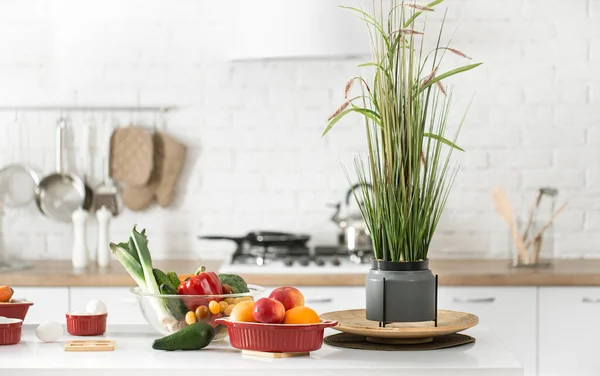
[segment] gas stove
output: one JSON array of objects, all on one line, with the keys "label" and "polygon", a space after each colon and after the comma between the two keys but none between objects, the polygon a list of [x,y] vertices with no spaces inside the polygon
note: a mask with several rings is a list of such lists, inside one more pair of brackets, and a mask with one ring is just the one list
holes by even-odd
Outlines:
[{"label": "gas stove", "polygon": [[313,248],[301,247],[272,249],[266,254],[260,251],[234,255],[231,262],[222,266],[219,272],[224,273],[247,274],[282,274],[297,273],[304,274],[323,273],[325,269],[328,274],[367,273],[371,252],[350,252],[342,247],[336,246],[317,246]]}]

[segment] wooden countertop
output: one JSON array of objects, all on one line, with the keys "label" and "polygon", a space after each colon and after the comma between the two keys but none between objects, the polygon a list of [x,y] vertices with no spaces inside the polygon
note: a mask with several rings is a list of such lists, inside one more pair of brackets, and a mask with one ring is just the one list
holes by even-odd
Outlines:
[{"label": "wooden countertop", "polygon": [[[439,275],[439,285],[444,286],[600,286],[600,259],[572,260],[556,260],[552,267],[543,269],[511,268],[506,260],[431,260],[431,270]],[[135,286],[134,282],[121,265],[115,261],[106,271],[93,268],[77,272],[73,270],[69,261],[36,261],[31,269],[0,273],[0,285],[27,286]],[[317,275],[295,274],[254,274],[242,275],[249,283],[267,286],[293,285],[298,286],[364,286],[365,274],[329,274],[325,273]],[[154,266],[164,271],[174,271],[179,274],[188,273],[202,264],[209,270],[218,270],[220,261],[180,260],[156,260]]]}]

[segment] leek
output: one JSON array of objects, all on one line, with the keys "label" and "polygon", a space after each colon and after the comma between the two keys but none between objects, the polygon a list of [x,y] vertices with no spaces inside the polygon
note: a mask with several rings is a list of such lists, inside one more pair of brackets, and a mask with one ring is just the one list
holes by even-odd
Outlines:
[{"label": "leek", "polygon": [[141,290],[145,292],[147,288],[143,272],[141,265],[137,262],[127,250],[123,248],[122,243],[118,245],[110,242],[110,248],[112,252],[118,260],[123,266],[138,285]]},{"label": "leek", "polygon": [[[130,236],[128,243],[110,243],[110,247],[111,251],[135,281],[143,292],[150,294],[161,295],[159,287],[154,276],[150,252],[147,245],[148,241],[144,229],[140,234],[137,230],[135,225]],[[150,297],[147,298],[157,314],[158,321],[172,332],[178,329],[179,322],[168,310],[165,299]]]}]

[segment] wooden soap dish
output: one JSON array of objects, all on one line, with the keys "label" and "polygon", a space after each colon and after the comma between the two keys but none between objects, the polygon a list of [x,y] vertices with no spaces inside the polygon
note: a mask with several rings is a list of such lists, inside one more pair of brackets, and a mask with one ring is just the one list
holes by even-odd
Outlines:
[{"label": "wooden soap dish", "polygon": [[107,351],[114,351],[116,344],[116,340],[73,340],[66,343],[64,347],[64,351],[77,352],[84,352]]}]

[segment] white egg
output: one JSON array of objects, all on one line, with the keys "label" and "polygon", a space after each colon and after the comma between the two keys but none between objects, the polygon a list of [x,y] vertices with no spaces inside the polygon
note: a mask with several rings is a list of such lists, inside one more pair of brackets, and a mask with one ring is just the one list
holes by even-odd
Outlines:
[{"label": "white egg", "polygon": [[3,324],[11,322],[10,319],[6,318],[8,317],[0,316],[0,324]]},{"label": "white egg", "polygon": [[40,324],[36,329],[35,333],[36,333],[37,338],[43,342],[54,342],[58,340],[63,334],[64,330],[62,325],[56,322],[52,321],[45,321]]},{"label": "white egg", "polygon": [[69,314],[73,315],[86,315],[87,313],[83,311],[74,311]]},{"label": "white egg", "polygon": [[103,301],[99,300],[91,300],[86,306],[86,313],[91,314],[102,314],[107,313],[107,309],[106,305]]}]

